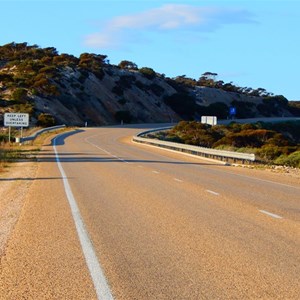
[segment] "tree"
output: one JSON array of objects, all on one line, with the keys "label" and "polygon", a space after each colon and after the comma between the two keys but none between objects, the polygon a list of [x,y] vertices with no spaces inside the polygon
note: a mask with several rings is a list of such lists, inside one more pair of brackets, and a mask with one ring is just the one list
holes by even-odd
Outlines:
[{"label": "tree", "polygon": [[219,74],[210,72],[206,72],[202,74],[202,75],[199,79],[197,83],[199,84],[197,85],[211,87],[215,87],[216,83],[215,81],[216,77]]},{"label": "tree", "polygon": [[138,70],[138,66],[134,63],[130,61],[126,60],[121,61],[118,65],[118,67],[122,68],[120,69]]},{"label": "tree", "polygon": [[194,98],[188,94],[184,93],[176,93],[170,96],[166,96],[163,101],[169,106],[177,113],[188,119],[193,118],[194,114],[196,110],[196,103]]}]

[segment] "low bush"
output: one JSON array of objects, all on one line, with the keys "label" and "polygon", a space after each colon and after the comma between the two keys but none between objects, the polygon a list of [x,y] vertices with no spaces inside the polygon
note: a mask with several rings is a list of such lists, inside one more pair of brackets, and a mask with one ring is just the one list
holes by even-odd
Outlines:
[{"label": "low bush", "polygon": [[300,168],[300,151],[296,151],[296,152],[289,154],[291,155],[286,155],[284,154],[277,158],[274,162],[276,164],[280,165],[284,165],[297,168]]}]

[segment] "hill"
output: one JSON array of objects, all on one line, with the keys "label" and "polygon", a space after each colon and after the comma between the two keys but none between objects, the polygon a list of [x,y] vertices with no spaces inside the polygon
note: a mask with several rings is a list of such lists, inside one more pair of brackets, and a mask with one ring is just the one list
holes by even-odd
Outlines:
[{"label": "hill", "polygon": [[86,122],[90,125],[100,125],[115,124],[123,121],[124,123],[163,122],[200,119],[201,115],[216,115],[220,118],[227,118],[230,105],[236,107],[237,113],[236,117],[242,118],[272,116],[300,116],[300,110],[299,105],[294,105],[281,95],[274,96],[263,89],[239,88],[230,83],[215,80],[217,74],[208,72],[204,73],[198,80],[187,78],[183,75],[175,78],[168,78],[163,74],[156,73],[152,68],[146,67],[139,68],[132,62],[124,60],[117,65],[110,64],[106,55],[84,53],[77,57],[67,54],[61,54],[53,47],[43,48],[25,43],[10,43],[0,47],[0,119],[4,112],[26,112],[30,114],[32,124],[51,125],[56,123],[82,126]]}]

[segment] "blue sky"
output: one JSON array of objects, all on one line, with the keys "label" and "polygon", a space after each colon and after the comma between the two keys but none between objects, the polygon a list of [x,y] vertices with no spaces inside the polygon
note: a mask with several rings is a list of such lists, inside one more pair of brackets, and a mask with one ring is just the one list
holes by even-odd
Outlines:
[{"label": "blue sky", "polygon": [[300,1],[296,0],[208,1],[194,0],[174,1],[144,0],[127,1],[123,0],[55,0],[51,1],[43,0],[28,1],[24,0],[0,0],[1,13],[0,24],[0,45],[12,42],[26,42],[44,47],[54,47],[61,53],[68,53],[77,56],[84,52],[88,52],[107,55],[111,64],[117,64],[123,60],[130,60],[140,67],[151,67],[156,71],[170,77],[182,75],[197,79],[206,71],[218,73],[217,79],[226,82],[232,82],[237,86],[257,88],[261,87],[277,95],[283,95],[290,100],[300,100],[300,78],[299,74],[300,64]]}]

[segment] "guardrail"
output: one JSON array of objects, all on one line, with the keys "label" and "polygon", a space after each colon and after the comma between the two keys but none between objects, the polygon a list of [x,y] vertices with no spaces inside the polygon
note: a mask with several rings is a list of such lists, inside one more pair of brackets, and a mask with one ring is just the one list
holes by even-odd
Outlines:
[{"label": "guardrail", "polygon": [[227,162],[231,162],[235,163],[239,162],[246,163],[251,163],[255,161],[255,154],[242,153],[236,152],[219,150],[215,149],[208,148],[196,146],[177,143],[141,137],[149,133],[165,130],[172,128],[171,126],[166,128],[161,128],[145,131],[138,134],[131,139],[135,142],[142,143],[163,148],[169,149],[175,151],[182,152],[194,155],[208,158],[215,159]]},{"label": "guardrail", "polygon": [[44,128],[35,132],[35,133],[27,137],[20,138],[16,138],[16,142],[19,143],[24,143],[35,140],[39,135],[45,132],[49,132],[54,131],[58,129],[64,128],[67,126],[65,125],[60,125],[56,126]]}]

